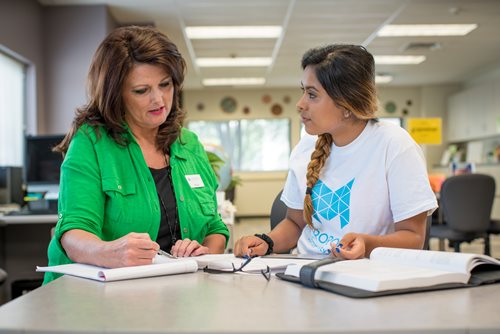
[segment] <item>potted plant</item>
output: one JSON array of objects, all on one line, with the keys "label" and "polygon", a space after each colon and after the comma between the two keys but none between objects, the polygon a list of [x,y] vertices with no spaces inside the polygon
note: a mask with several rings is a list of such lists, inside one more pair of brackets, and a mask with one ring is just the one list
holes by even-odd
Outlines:
[{"label": "potted plant", "polygon": [[[234,203],[235,194],[235,190],[236,186],[241,185],[242,181],[240,177],[236,175],[233,175],[232,170],[229,165],[226,168],[229,174],[230,178],[228,184],[221,184],[222,188],[217,190],[225,192],[225,198]],[[217,154],[211,151],[207,150],[206,149],[206,153],[210,164],[215,174],[220,184],[221,182],[221,171],[225,168],[226,161]]]}]

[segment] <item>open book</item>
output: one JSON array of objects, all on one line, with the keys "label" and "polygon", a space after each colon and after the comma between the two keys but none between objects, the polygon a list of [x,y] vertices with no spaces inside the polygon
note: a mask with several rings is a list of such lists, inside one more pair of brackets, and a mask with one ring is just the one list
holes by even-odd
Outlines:
[{"label": "open book", "polygon": [[[308,278],[303,276],[313,273],[313,285],[335,292],[356,297],[363,297],[416,291],[440,289],[489,283],[500,281],[500,261],[486,255],[462,253],[378,247],[373,250],[369,259],[334,261],[317,261],[318,266],[314,263],[310,264],[315,270],[302,270],[302,264],[288,266],[282,278],[294,281],[301,281]],[[474,275],[479,271],[483,271],[480,275]]]}]

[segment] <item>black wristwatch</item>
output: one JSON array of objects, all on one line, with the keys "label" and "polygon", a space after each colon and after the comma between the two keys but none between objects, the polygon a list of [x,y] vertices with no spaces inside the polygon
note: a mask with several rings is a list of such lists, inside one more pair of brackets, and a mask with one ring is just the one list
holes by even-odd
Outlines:
[{"label": "black wristwatch", "polygon": [[263,240],[268,244],[268,248],[266,253],[264,254],[267,255],[268,255],[272,253],[273,251],[274,243],[273,241],[268,235],[264,234],[255,234],[255,236]]}]

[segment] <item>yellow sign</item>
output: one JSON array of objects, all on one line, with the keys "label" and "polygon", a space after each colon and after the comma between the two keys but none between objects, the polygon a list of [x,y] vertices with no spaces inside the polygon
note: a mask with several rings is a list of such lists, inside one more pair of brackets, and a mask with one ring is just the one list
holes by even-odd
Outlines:
[{"label": "yellow sign", "polygon": [[407,130],[414,140],[419,144],[441,144],[442,140],[442,118],[411,118],[407,120]]}]

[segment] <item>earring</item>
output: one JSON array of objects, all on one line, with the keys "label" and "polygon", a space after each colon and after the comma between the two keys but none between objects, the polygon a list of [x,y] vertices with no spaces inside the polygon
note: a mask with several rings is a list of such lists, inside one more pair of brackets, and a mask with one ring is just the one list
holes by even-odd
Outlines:
[{"label": "earring", "polygon": [[345,119],[346,118],[349,118],[351,114],[351,112],[350,111],[346,111],[344,114]]}]

